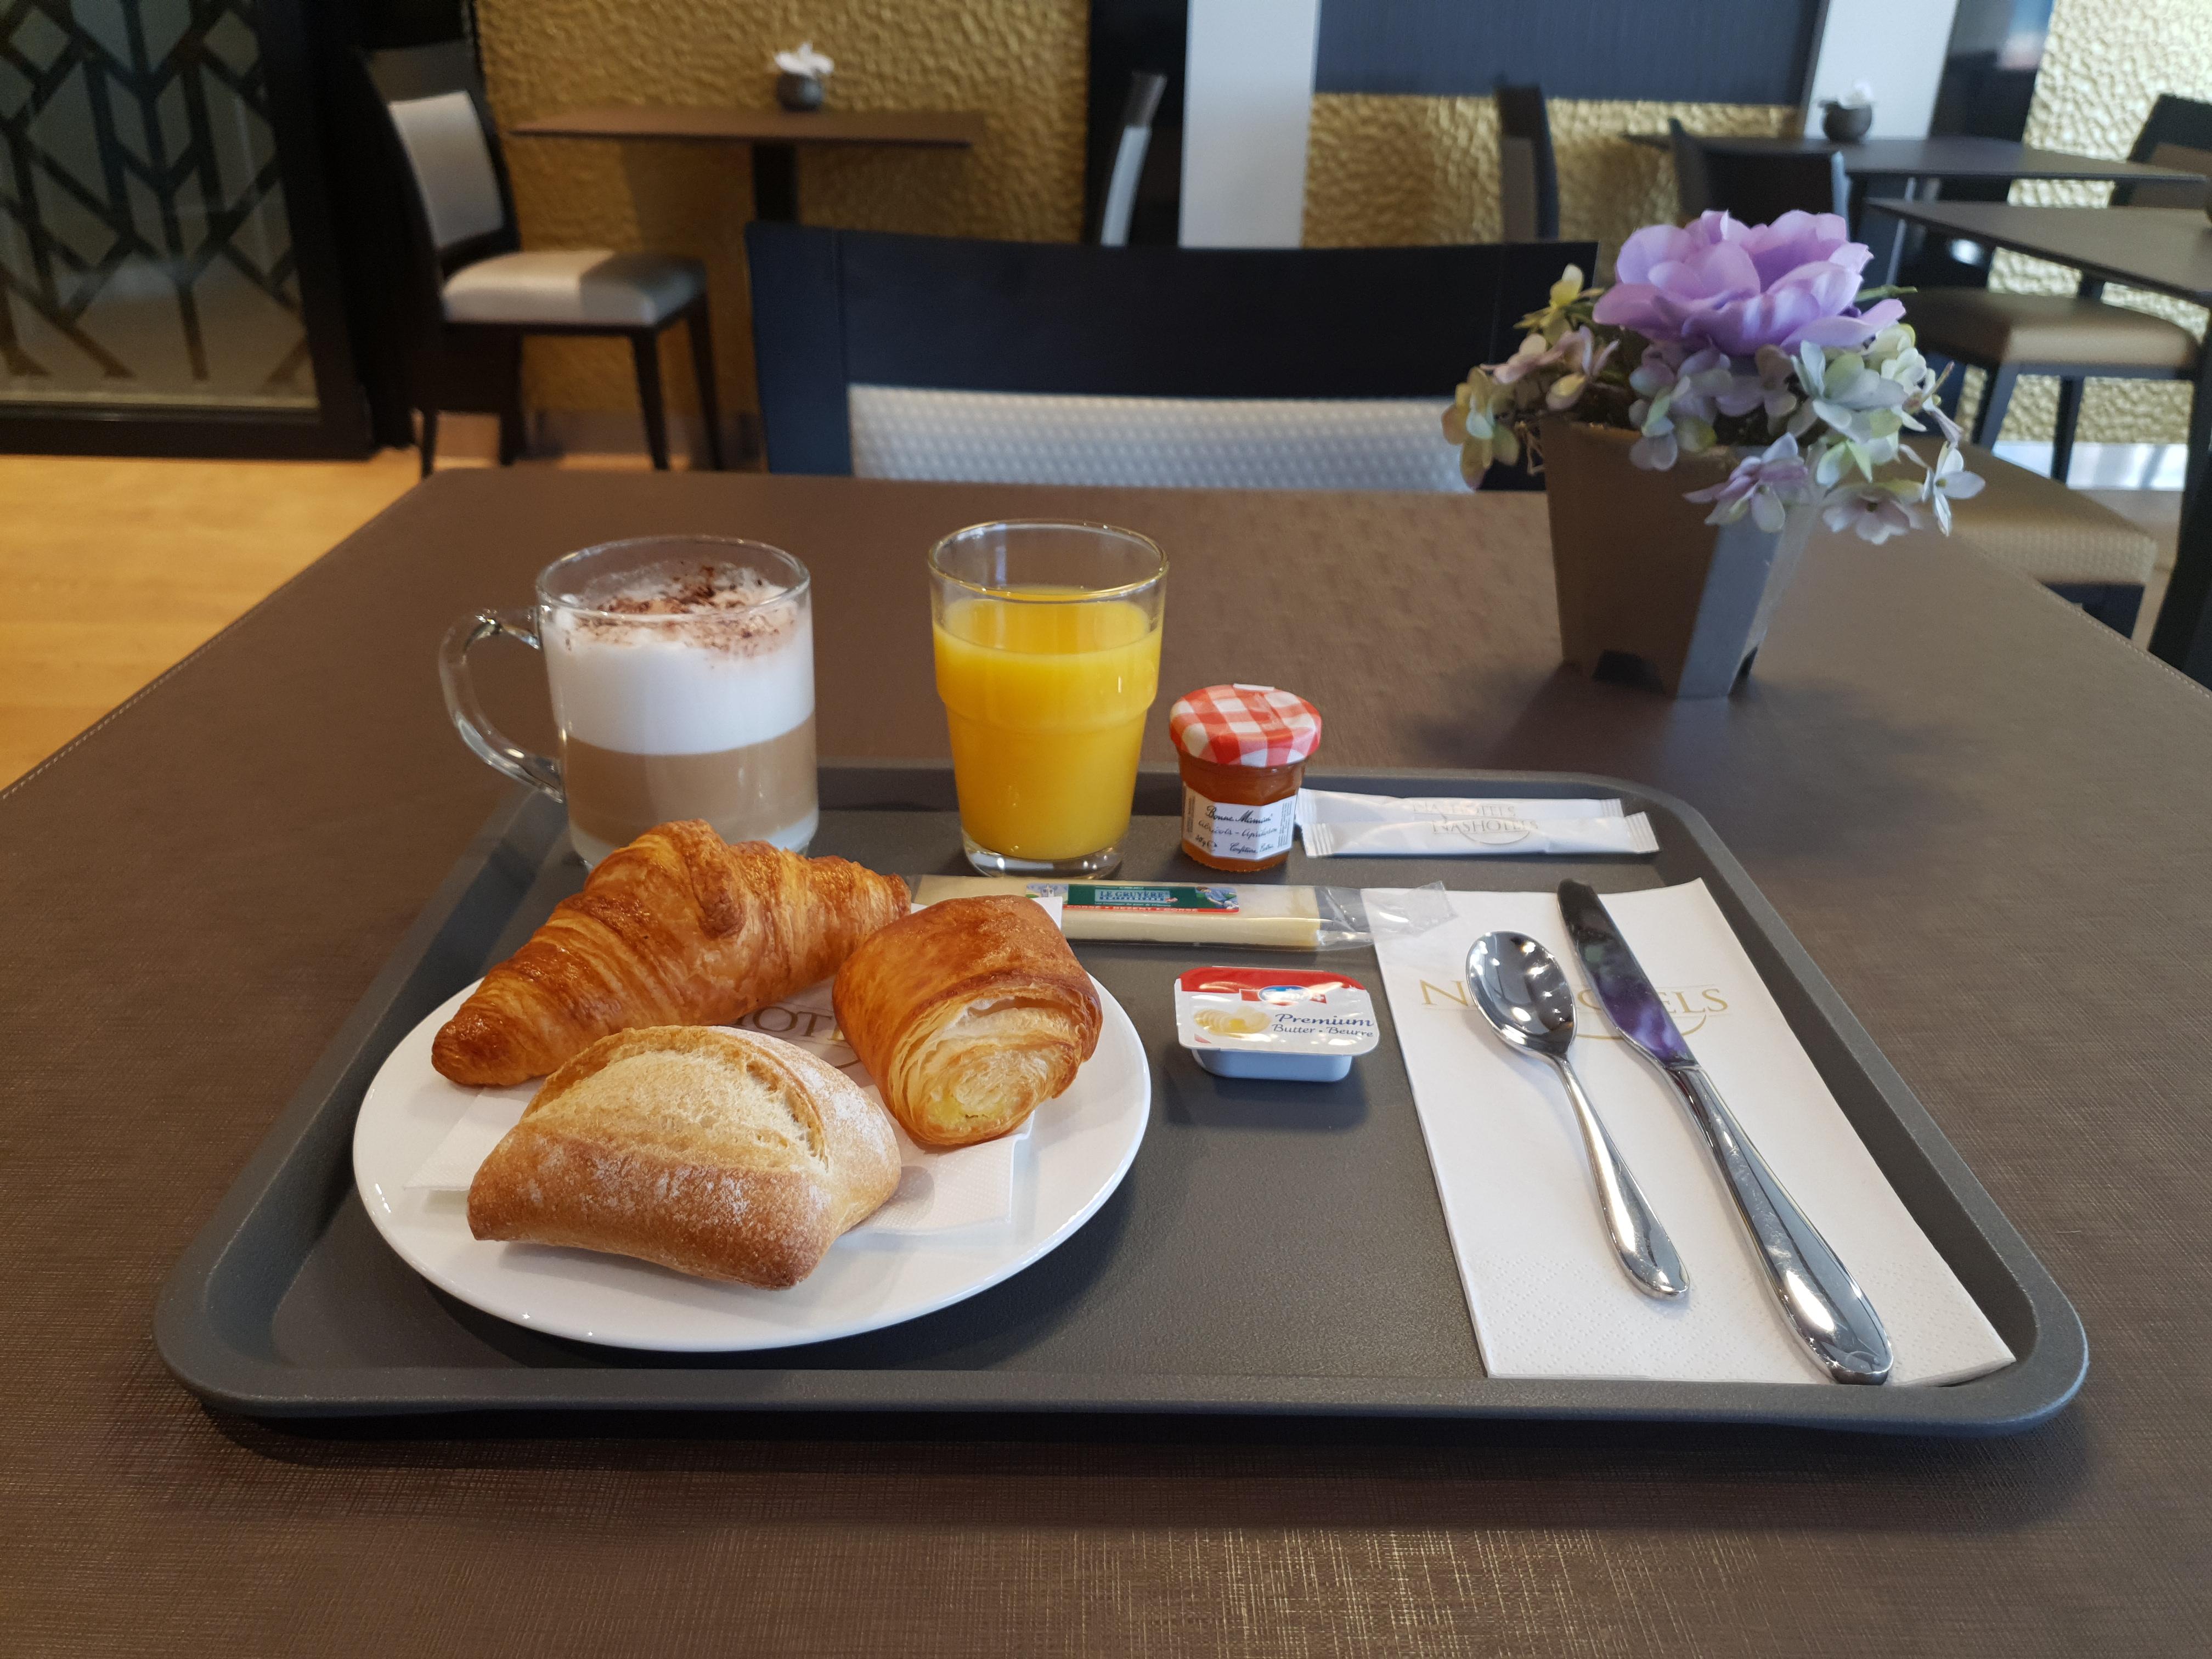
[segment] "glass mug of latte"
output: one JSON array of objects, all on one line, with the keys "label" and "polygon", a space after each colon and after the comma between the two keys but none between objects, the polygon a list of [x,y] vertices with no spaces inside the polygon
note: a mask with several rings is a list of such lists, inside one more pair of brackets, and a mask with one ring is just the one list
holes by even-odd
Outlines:
[{"label": "glass mug of latte", "polygon": [[[565,802],[574,849],[588,866],[661,822],[704,818],[727,841],[763,840],[794,850],[805,848],[817,828],[812,643],[809,574],[795,558],[763,544],[727,538],[669,536],[607,543],[562,557],[539,574],[533,610],[483,612],[455,624],[443,641],[439,668],[449,714],[467,746],[495,769]],[[559,760],[526,751],[489,724],[477,702],[467,665],[471,647],[494,636],[514,639],[543,653],[561,750]]]},{"label": "glass mug of latte", "polygon": [[1028,520],[975,526],[944,538],[930,552],[936,684],[946,711],[965,852],[973,868],[989,873],[1097,876],[1116,868],[1130,821],[1139,748],[1158,683],[1167,559],[1149,538],[1110,526]]}]

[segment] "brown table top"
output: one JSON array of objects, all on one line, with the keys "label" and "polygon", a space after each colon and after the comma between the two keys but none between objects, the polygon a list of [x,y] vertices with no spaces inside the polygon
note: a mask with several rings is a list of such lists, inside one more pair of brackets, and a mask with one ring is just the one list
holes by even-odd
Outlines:
[{"label": "brown table top", "polygon": [[779,108],[676,107],[652,106],[605,106],[566,111],[517,123],[508,129],[513,136],[601,139],[951,148],[970,148],[985,137],[985,117],[978,112],[931,111],[850,111],[831,108],[797,113]]},{"label": "brown table top", "polygon": [[[2177,183],[2202,182],[2202,174],[2165,166],[2047,150],[2013,141],[1970,135],[1938,135],[1919,138],[1891,137],[1840,142],[1817,137],[1750,137],[1693,135],[1706,147],[1747,153],[1817,154],[1840,149],[1850,176],[2002,179],[2008,179]],[[1670,133],[1636,132],[1624,135],[1637,143],[1661,149],[1671,147]]]},{"label": "brown table top", "polygon": [[2212,221],[2196,209],[2130,207],[2041,207],[1999,203],[1877,200],[1880,210],[1907,222],[2049,259],[2100,278],[2212,306]]},{"label": "brown table top", "polygon": [[[2212,1398],[2196,1263],[2212,1230],[2212,699],[2048,595],[1957,547],[1816,545],[1741,696],[1685,705],[1559,670],[1541,499],[1153,492],[530,471],[443,474],[412,494],[0,800],[0,1649],[13,1651],[449,1654],[663,1651],[1610,1655],[2201,1653],[2212,1632]],[[2044,1430],[2008,1441],[1936,1443],[1613,1425],[1367,1426],[1204,1423],[495,1422],[275,1427],[209,1414],[166,1375],[149,1334],[155,1289],[502,790],[447,728],[431,664],[439,634],[465,611],[523,601],[540,562],[590,540],[655,529],[750,534],[792,548],[815,572],[823,748],[842,756],[940,755],[921,554],[946,528],[1020,512],[1107,518],[1155,533],[1174,559],[1165,681],[1273,680],[1315,698],[1334,763],[1559,767],[1613,773],[1680,793],[1705,811],[2076,1303],[2094,1354],[2083,1396]],[[516,725],[534,663],[517,651],[486,700]]]}]

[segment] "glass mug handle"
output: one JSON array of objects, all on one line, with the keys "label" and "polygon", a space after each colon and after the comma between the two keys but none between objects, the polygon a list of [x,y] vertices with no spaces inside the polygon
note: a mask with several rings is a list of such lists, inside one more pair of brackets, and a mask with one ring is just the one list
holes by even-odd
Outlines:
[{"label": "glass mug handle", "polygon": [[557,801],[564,799],[561,767],[556,760],[528,751],[499,732],[487,719],[477,696],[468,667],[468,653],[477,643],[501,635],[542,651],[534,611],[484,611],[455,624],[446,635],[440,651],[440,675],[449,716],[465,743],[481,759],[510,778],[548,793]]}]

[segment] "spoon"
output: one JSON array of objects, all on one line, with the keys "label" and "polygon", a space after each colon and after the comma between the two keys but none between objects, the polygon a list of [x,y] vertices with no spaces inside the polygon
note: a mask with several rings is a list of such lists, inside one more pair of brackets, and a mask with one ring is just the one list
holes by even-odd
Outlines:
[{"label": "spoon", "polygon": [[1595,1179],[1601,1211],[1620,1265],[1639,1290],[1656,1297],[1674,1298],[1686,1293],[1687,1281],[1672,1241],[1652,1213],[1583,1089],[1567,1056],[1575,1030],[1574,990],[1556,958],[1536,940],[1513,932],[1494,932],[1477,941],[1468,956],[1467,981],[1479,1011],[1508,1045],[1547,1060],[1557,1068],[1576,1114]]}]

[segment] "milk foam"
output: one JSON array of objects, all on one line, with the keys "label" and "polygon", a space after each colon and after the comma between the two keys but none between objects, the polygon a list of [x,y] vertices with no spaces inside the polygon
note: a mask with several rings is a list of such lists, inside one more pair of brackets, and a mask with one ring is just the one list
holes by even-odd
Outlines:
[{"label": "milk foam", "polygon": [[637,754],[705,754],[761,743],[789,732],[811,717],[815,702],[809,601],[803,598],[733,617],[726,611],[684,610],[665,619],[641,617],[638,621],[555,611],[543,637],[556,718],[566,735],[598,747]]}]

